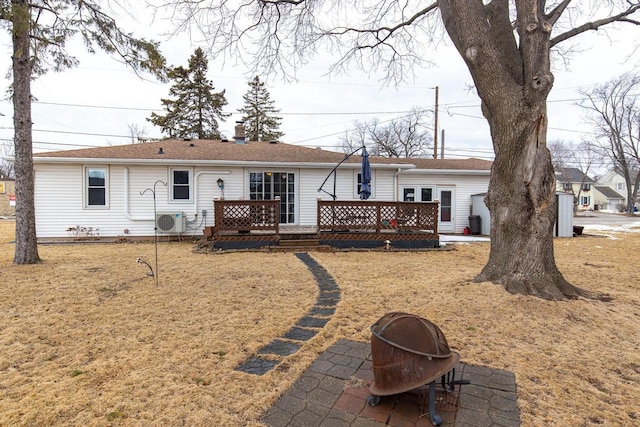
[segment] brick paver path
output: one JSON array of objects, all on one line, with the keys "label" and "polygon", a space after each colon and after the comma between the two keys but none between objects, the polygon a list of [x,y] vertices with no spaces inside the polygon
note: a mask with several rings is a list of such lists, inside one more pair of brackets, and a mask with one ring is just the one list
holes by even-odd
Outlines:
[{"label": "brick paver path", "polygon": [[[372,407],[367,404],[368,388],[372,378],[369,343],[339,340],[313,363],[284,395],[267,411],[262,421],[272,427],[322,427],[431,426],[425,394],[425,388],[393,396],[383,397],[378,405]],[[450,395],[441,390],[436,395],[436,411],[443,419],[442,427],[516,427],[520,425],[514,374],[510,372],[459,364],[456,369],[456,377],[470,380],[471,384],[456,387],[456,391]]]}]

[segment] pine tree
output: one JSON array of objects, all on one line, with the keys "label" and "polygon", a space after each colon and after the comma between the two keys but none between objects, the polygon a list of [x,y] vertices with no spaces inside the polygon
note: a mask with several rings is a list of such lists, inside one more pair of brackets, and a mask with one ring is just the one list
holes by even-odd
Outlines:
[{"label": "pine tree", "polygon": [[249,89],[243,97],[245,103],[243,107],[237,111],[244,114],[241,121],[244,121],[248,139],[256,141],[266,141],[277,140],[285,134],[279,130],[281,118],[274,115],[280,111],[274,107],[274,101],[270,99],[270,95],[263,82],[262,83],[257,75],[252,80],[248,82]]},{"label": "pine tree", "polygon": [[31,103],[32,99],[31,84],[34,79],[50,70],[60,71],[77,65],[78,60],[67,52],[67,42],[75,36],[80,36],[89,52],[94,52],[96,47],[109,54],[119,57],[135,71],[149,71],[163,81],[165,73],[165,60],[159,51],[157,43],[134,37],[120,28],[113,17],[102,10],[103,5],[110,9],[109,2],[86,0],[81,1],[69,0],[48,1],[42,0],[1,0],[0,5],[0,28],[8,30],[12,38],[12,88],[14,139],[14,171],[16,179],[16,190],[15,264],[34,264],[40,262],[37,243],[35,209]]},{"label": "pine tree", "polygon": [[223,107],[228,103],[225,96],[225,90],[218,92],[214,92],[214,87],[211,81],[206,78],[208,63],[201,48],[197,48],[189,59],[187,69],[181,66],[175,67],[167,73],[167,77],[174,82],[168,93],[175,99],[162,99],[161,101],[168,114],[160,115],[153,113],[147,120],[160,127],[162,131],[172,138],[221,139],[218,120],[223,121],[231,115],[222,111]]}]

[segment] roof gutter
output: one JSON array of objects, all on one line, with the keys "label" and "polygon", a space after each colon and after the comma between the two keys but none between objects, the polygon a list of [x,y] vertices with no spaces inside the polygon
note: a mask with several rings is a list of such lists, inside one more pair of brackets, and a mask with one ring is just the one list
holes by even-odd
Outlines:
[{"label": "roof gutter", "polygon": [[413,174],[422,174],[427,173],[437,175],[467,175],[482,176],[486,176],[490,175],[491,171],[489,170],[482,170],[460,169],[417,169],[407,170],[406,173]]},{"label": "roof gutter", "polygon": [[[125,159],[103,158],[78,158],[56,157],[33,157],[34,163],[94,163],[134,165],[141,165],[158,164],[165,165],[169,164],[174,165],[207,166],[223,166],[228,167],[232,166],[243,167],[274,167],[313,168],[333,168],[335,163],[288,162],[246,161],[220,160],[205,160],[161,159]],[[402,169],[407,170],[417,168],[412,164],[389,164],[371,163],[372,168],[379,169]],[[343,163],[342,166],[347,168],[358,169],[361,167],[361,163]]]}]

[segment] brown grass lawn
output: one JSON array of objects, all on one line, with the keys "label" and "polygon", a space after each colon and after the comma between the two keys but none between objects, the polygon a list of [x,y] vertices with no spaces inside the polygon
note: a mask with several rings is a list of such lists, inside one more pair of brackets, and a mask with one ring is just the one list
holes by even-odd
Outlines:
[{"label": "brown grass lawn", "polygon": [[498,285],[469,283],[488,259],[488,243],[458,245],[454,251],[310,253],[335,278],[343,293],[336,314],[320,333],[284,362],[284,366],[259,377],[233,370],[267,342],[287,331],[314,303],[318,289],[308,269],[291,253],[194,254],[191,243],[161,243],[159,247],[159,287],[135,259],[142,254],[153,260],[153,243],[40,245],[41,265],[13,266],[13,222],[0,221],[0,425],[71,425],[255,426],[266,409],[286,390],[321,352],[340,338],[368,342],[370,325],[388,311],[406,311],[432,320],[442,328],[452,348],[460,352],[463,362],[514,371],[523,426],[628,426],[640,424],[640,233],[616,234],[614,238],[591,236],[556,240],[556,258],[561,271],[573,283],[587,289],[610,294],[612,302],[590,301],[555,302],[508,294]]}]

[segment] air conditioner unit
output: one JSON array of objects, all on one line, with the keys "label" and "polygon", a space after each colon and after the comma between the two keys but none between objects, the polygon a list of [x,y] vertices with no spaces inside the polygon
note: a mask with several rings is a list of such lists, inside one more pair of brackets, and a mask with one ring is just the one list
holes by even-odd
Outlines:
[{"label": "air conditioner unit", "polygon": [[170,212],[156,212],[156,226],[158,231],[162,233],[181,233],[185,231],[185,221],[184,212],[180,211],[174,211]]}]

